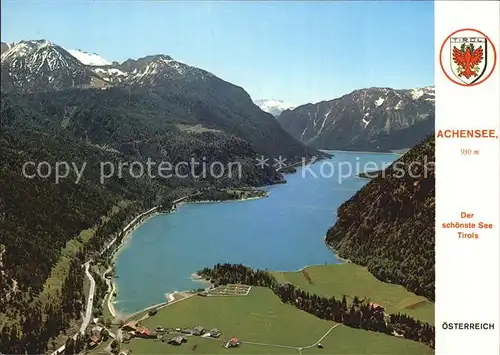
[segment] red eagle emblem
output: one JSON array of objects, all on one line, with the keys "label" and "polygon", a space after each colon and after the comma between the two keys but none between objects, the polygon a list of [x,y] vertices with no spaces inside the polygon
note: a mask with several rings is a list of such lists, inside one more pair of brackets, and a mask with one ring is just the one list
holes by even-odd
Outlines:
[{"label": "red eagle emblem", "polygon": [[457,66],[457,74],[460,78],[462,76],[467,79],[478,76],[479,69],[478,65],[480,64],[483,59],[483,49],[481,46],[476,49],[475,50],[473,44],[468,45],[462,44],[461,48],[453,47],[453,60]]}]

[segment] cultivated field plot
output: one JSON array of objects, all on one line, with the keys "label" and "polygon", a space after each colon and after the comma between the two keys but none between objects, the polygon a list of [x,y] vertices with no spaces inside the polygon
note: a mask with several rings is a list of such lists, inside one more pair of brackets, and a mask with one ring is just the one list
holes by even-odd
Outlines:
[{"label": "cultivated field plot", "polygon": [[[310,314],[299,310],[292,306],[282,303],[269,288],[254,287],[247,297],[205,297],[195,296],[162,309],[155,316],[142,321],[142,325],[151,329],[160,326],[174,328],[188,328],[201,326],[207,329],[218,328],[222,334],[219,338],[206,338],[199,336],[187,336],[187,343],[178,346],[170,345],[154,339],[134,339],[128,344],[123,344],[124,348],[132,350],[132,354],[288,354],[296,355],[321,353],[326,355],[339,354],[430,355],[434,351],[423,344],[382,334],[355,329],[329,321],[321,320]],[[241,343],[240,347],[227,349],[221,346],[231,338],[237,338]],[[320,339],[323,349],[317,349],[317,344]]]},{"label": "cultivated field plot", "polygon": [[418,319],[434,325],[434,304],[425,298],[408,291],[402,286],[393,284],[385,283],[377,279],[364,267],[350,263],[347,264],[327,265],[312,266],[296,272],[273,272],[272,274],[282,283],[288,282],[302,289],[316,294],[330,297],[333,296],[339,299],[345,294],[349,302],[355,295],[362,299],[366,298],[384,307],[387,313],[404,313]]},{"label": "cultivated field plot", "polygon": [[220,286],[209,291],[208,294],[210,296],[247,296],[250,292],[252,287],[247,285],[231,284],[228,285]]}]

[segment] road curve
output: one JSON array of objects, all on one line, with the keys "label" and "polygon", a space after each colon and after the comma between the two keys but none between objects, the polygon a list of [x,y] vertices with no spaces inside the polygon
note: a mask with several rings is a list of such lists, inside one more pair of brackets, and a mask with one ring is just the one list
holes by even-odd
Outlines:
[{"label": "road curve", "polygon": [[93,301],[95,293],[95,281],[89,270],[91,259],[84,264],[85,270],[86,275],[90,282],[89,296],[87,300],[87,302],[84,319],[82,324],[80,328],[80,333],[84,333],[90,322],[92,317]]},{"label": "road curve", "polygon": [[[85,271],[86,275],[90,282],[90,286],[88,299],[83,322],[80,328],[80,331],[73,336],[73,340],[76,340],[77,336],[84,333],[90,322],[92,317],[93,301],[95,293],[95,281],[89,270],[90,264],[92,260],[90,260],[85,263],[81,266],[85,267]],[[65,349],[65,344],[50,354],[55,355],[62,354]]]}]

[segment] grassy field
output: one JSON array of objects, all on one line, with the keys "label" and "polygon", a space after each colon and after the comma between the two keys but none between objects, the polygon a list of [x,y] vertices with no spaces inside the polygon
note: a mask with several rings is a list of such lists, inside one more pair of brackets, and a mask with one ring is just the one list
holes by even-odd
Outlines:
[{"label": "grassy field", "polygon": [[[133,354],[290,354],[299,354],[298,350],[292,347],[305,347],[314,345],[335,323],[318,319],[312,315],[282,303],[268,288],[253,287],[248,297],[206,297],[196,296],[164,308],[156,315],[141,322],[143,326],[154,328],[160,325],[167,328],[177,328],[201,326],[207,329],[218,328],[222,333],[220,338],[212,339],[190,336],[187,343],[180,346],[174,346],[154,340],[133,339],[130,344],[122,344],[122,348],[131,349]],[[367,354],[422,355],[433,354],[432,350],[424,345],[412,341],[400,339],[391,336],[349,328],[339,324],[322,342],[324,349],[313,348],[301,350],[308,353],[322,352],[324,354]],[[240,348],[226,349],[222,347],[223,342],[232,337],[238,337],[243,343]],[[244,343],[253,342],[286,346],[278,347]]]},{"label": "grassy field", "polygon": [[385,307],[388,313],[395,313],[399,312],[407,314],[421,320],[434,324],[434,304],[423,297],[419,296],[407,291],[404,287],[397,285],[385,283],[378,280],[363,267],[355,264],[346,264],[312,266],[307,268],[302,271],[292,272],[273,272],[272,274],[281,282],[288,282],[312,293],[327,296],[334,296],[340,299],[344,294],[348,300],[352,300],[353,295],[362,298],[366,297],[372,301]]},{"label": "grassy field", "polygon": [[406,355],[418,354],[421,355],[435,354],[432,349],[421,344],[408,340],[401,339],[389,336],[384,334],[350,328],[343,326],[339,326],[330,333],[321,343],[325,347],[321,349],[314,347],[302,350],[302,354],[326,354],[330,355],[334,354],[379,355],[387,355],[391,354]]}]

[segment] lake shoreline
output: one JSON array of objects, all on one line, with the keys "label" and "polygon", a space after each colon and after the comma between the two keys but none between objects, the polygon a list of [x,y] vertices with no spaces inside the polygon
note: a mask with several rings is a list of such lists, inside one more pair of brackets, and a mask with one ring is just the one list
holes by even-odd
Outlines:
[{"label": "lake shoreline", "polygon": [[[115,262],[123,249],[131,238],[131,234],[142,224],[149,219],[155,216],[170,212],[158,212],[158,206],[138,215],[132,220],[133,224],[129,224],[122,229],[123,236],[119,244],[115,248],[109,258],[111,264],[110,269],[106,270],[103,275],[105,275],[112,271],[111,276],[109,279],[108,288],[105,295],[106,305],[110,313],[114,319],[122,317],[124,315],[114,307],[113,300],[118,291],[115,274]],[[138,220],[134,222],[135,218]]]}]

